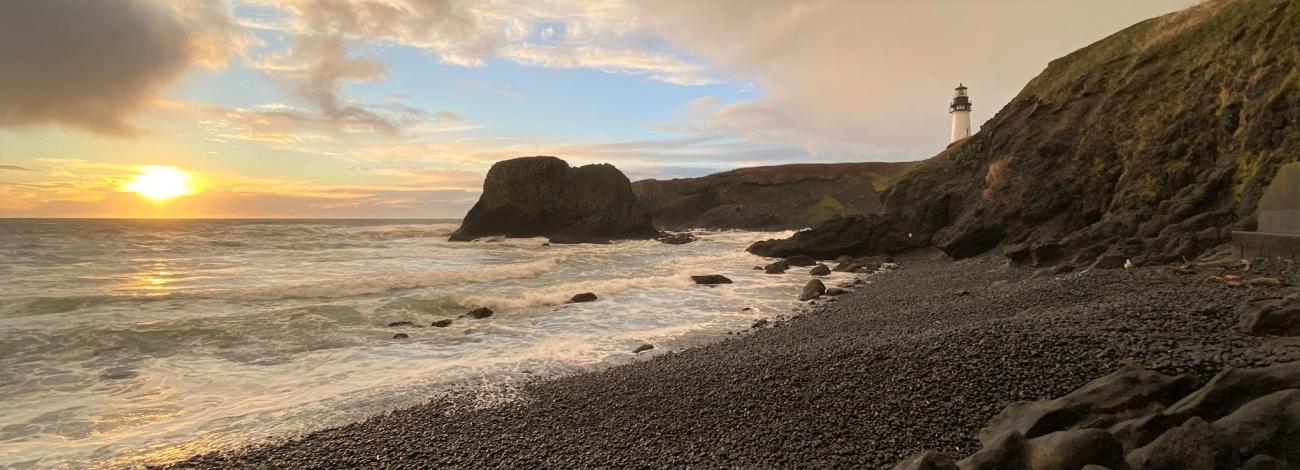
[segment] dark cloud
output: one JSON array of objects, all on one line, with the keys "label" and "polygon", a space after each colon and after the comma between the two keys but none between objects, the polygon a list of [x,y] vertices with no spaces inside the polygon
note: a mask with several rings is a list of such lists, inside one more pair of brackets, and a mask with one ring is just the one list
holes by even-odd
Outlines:
[{"label": "dark cloud", "polygon": [[92,1],[74,0],[6,0],[0,4],[0,95],[0,127],[51,124],[69,125],[103,134],[128,135],[134,131],[125,117],[145,105],[157,90],[177,77],[191,61],[191,36],[170,11],[159,7],[159,2],[149,3],[133,0]]}]

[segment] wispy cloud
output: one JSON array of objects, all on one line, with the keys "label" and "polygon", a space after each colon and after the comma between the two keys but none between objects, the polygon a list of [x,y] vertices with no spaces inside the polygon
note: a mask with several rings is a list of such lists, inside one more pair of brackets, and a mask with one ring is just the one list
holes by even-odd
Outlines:
[{"label": "wispy cloud", "polygon": [[31,169],[26,167],[14,165],[0,165],[0,170],[21,171],[35,171]]}]

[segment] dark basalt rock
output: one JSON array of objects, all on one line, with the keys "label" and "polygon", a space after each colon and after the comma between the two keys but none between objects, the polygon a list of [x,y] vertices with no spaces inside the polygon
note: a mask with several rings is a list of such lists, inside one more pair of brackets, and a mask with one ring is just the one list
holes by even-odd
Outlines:
[{"label": "dark basalt rock", "polygon": [[451,325],[453,321],[452,319],[443,319],[432,322],[431,327],[445,328]]},{"label": "dark basalt rock", "polygon": [[[1014,262],[1035,265],[1069,263],[1074,266],[1119,267],[1129,258],[1138,266],[1189,260],[1228,241],[1231,231],[1256,229],[1259,200],[1281,166],[1300,159],[1300,88],[1283,77],[1300,66],[1294,45],[1300,42],[1300,29],[1293,26],[1300,4],[1284,0],[1207,2],[1185,11],[1145,21],[1052,62],[973,136],[958,142],[907,171],[881,194],[882,209],[878,213],[831,218],[787,239],[756,242],[748,251],[771,257],[805,254],[817,257],[889,253],[934,246],[953,258],[971,257],[1003,247]],[[1194,113],[1162,112],[1173,109],[1199,110]]]},{"label": "dark basalt rock", "polygon": [[662,232],[655,237],[656,240],[666,244],[675,245],[685,244],[697,241],[697,237],[690,233],[683,232],[677,233]]},{"label": "dark basalt rock", "polygon": [[394,322],[389,322],[386,326],[390,328],[407,326],[405,327],[413,327],[417,326],[413,322],[407,321],[398,321]]},{"label": "dark basalt rock", "polygon": [[810,270],[810,274],[816,276],[825,276],[831,274],[831,269],[824,264],[819,264]]},{"label": "dark basalt rock", "polygon": [[405,333],[397,333],[391,338],[394,339],[408,339],[409,335]]},{"label": "dark basalt rock", "polygon": [[696,284],[705,285],[731,284],[732,280],[722,275],[716,274],[706,275],[691,276],[691,278]]},{"label": "dark basalt rock", "polygon": [[784,260],[778,260],[778,261],[771,263],[767,265],[763,268],[766,274],[783,274],[789,267],[788,263]]},{"label": "dark basalt rock", "polygon": [[581,293],[575,295],[570,299],[565,303],[582,303],[595,301],[599,298],[593,293],[587,292],[589,293]]},{"label": "dark basalt rock", "polygon": [[[1130,366],[1094,381],[1061,398],[1013,404],[991,420],[978,436],[983,448],[955,465],[963,470],[998,469],[1072,469],[1099,466],[1111,469],[1151,470],[1164,469],[1291,468],[1300,461],[1300,367],[1299,361],[1257,369],[1226,369],[1198,390],[1187,394],[1195,379],[1188,375],[1174,377]],[[912,457],[895,468],[922,468],[911,466],[923,461],[942,462],[933,452]]]},{"label": "dark basalt rock", "polygon": [[1247,334],[1258,335],[1300,336],[1300,292],[1289,294],[1282,298],[1265,299],[1248,302],[1240,307],[1238,311],[1239,319],[1238,328]]},{"label": "dark basalt rock", "polygon": [[480,307],[472,310],[460,316],[463,318],[467,317],[475,319],[482,319],[487,318],[493,315],[495,313],[493,311],[485,307]]},{"label": "dark basalt rock", "polygon": [[820,279],[812,279],[803,288],[799,297],[799,301],[806,301],[815,299],[826,293],[826,288]]},{"label": "dark basalt rock", "polygon": [[606,163],[572,168],[560,158],[539,156],[518,158],[497,162],[487,173],[482,196],[465,217],[460,228],[449,237],[453,241],[467,241],[486,236],[527,237],[548,237],[553,243],[576,243],[605,242],[621,239],[648,239],[657,235],[646,212],[638,206],[629,181],[618,169]]},{"label": "dark basalt rock", "polygon": [[642,352],[647,351],[654,349],[654,346],[649,344],[644,344],[637,347],[632,351],[634,354],[638,354]]}]

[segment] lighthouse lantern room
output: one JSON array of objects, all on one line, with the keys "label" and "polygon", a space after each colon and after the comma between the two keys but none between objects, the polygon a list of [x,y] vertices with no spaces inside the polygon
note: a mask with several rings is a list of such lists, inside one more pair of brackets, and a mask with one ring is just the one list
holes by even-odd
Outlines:
[{"label": "lighthouse lantern room", "polygon": [[955,94],[950,106],[950,114],[952,114],[951,143],[965,138],[971,136],[971,127],[970,120],[971,102],[964,84],[960,84],[955,90]]}]

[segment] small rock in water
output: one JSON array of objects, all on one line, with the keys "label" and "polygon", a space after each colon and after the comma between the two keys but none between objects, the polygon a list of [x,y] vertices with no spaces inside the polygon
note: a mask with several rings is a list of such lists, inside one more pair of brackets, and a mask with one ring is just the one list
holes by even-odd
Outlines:
[{"label": "small rock in water", "polygon": [[409,337],[410,336],[404,333],[398,333],[393,336],[393,339],[408,339]]},{"label": "small rock in water", "polygon": [[732,280],[724,276],[717,274],[713,274],[711,275],[707,275],[691,276],[691,279],[697,284],[705,285],[728,284],[732,283]]},{"label": "small rock in water", "polygon": [[433,322],[430,326],[433,327],[445,328],[451,325],[453,320],[451,319],[444,319],[442,320],[438,320]]},{"label": "small rock in water", "polygon": [[756,329],[764,327],[768,325],[769,321],[766,319],[759,319],[752,324],[751,329]]},{"label": "small rock in water", "polygon": [[796,255],[787,258],[783,261],[789,266],[793,266],[802,267],[813,266],[817,264],[816,260],[806,255]]},{"label": "small rock in water", "polygon": [[831,287],[826,289],[825,294],[829,296],[836,296],[844,294],[845,290],[841,288],[837,287]]},{"label": "small rock in water", "polygon": [[815,299],[826,292],[826,287],[819,279],[811,279],[804,287],[799,297],[800,302]]},{"label": "small rock in water", "polygon": [[99,377],[102,380],[117,380],[133,378],[137,376],[138,372],[122,367],[116,367],[105,370]]},{"label": "small rock in water", "polygon": [[816,276],[825,276],[831,274],[831,269],[824,264],[819,264],[810,270],[810,274]]},{"label": "small rock in water", "polygon": [[765,274],[783,274],[790,266],[783,260],[779,260],[764,266]]},{"label": "small rock in water", "polygon": [[742,308],[742,311],[749,311],[753,310],[752,307],[746,307]]},{"label": "small rock in water", "polygon": [[485,307],[480,307],[472,310],[461,316],[464,317],[470,317],[476,319],[482,319],[490,317],[495,312]]},{"label": "small rock in water", "polygon": [[696,241],[697,237],[689,233],[681,232],[683,233],[676,233],[662,232],[654,238],[663,243],[673,245],[678,245],[690,243]]},{"label": "small rock in water", "polygon": [[755,266],[754,265],[753,270],[764,270],[764,267],[760,266]]},{"label": "small rock in water", "polygon": [[649,344],[644,344],[637,347],[632,351],[634,354],[638,354],[642,352],[654,349],[654,346]]},{"label": "small rock in water", "polygon": [[587,292],[589,293],[582,293],[574,295],[567,303],[578,303],[591,302],[597,300],[597,296],[593,293]]},{"label": "small rock in water", "polygon": [[392,322],[386,325],[391,328],[395,327],[399,327],[406,326],[413,327],[417,326],[412,322],[408,321],[398,321],[396,322]]}]

